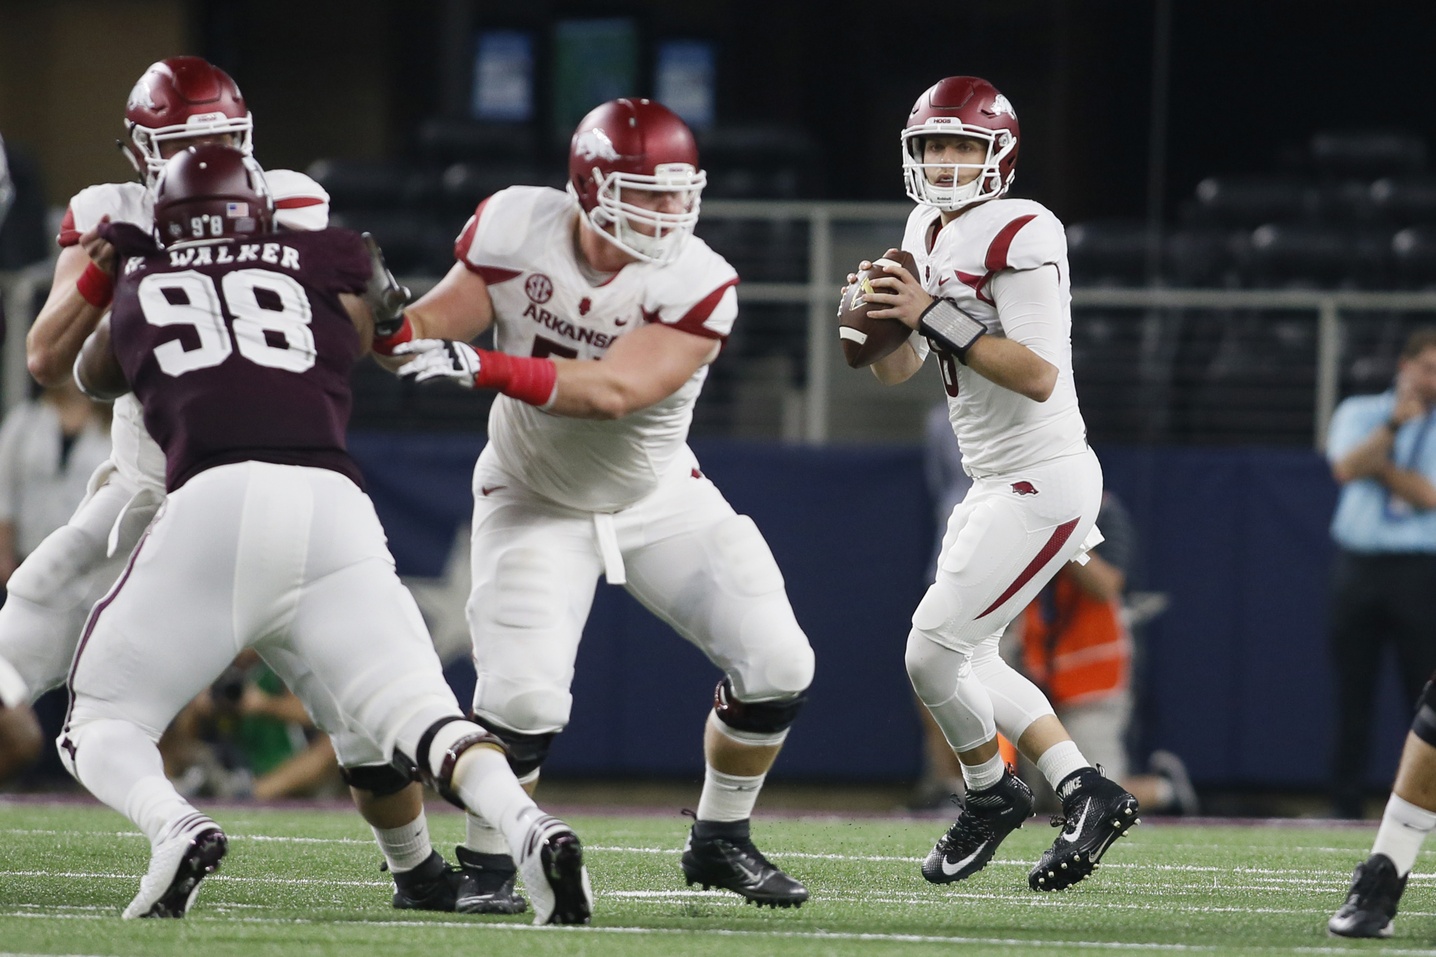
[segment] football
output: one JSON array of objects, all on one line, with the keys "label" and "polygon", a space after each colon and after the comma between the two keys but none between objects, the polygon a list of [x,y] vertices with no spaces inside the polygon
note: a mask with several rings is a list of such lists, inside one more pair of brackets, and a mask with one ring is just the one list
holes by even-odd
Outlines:
[{"label": "football", "polygon": [[895,318],[869,318],[867,294],[873,291],[871,280],[888,275],[881,266],[895,262],[917,277],[917,264],[911,253],[897,249],[889,249],[882,258],[873,261],[873,267],[860,273],[856,282],[848,287],[839,305],[839,336],[845,360],[851,368],[863,368],[889,355],[908,339],[911,330]]}]

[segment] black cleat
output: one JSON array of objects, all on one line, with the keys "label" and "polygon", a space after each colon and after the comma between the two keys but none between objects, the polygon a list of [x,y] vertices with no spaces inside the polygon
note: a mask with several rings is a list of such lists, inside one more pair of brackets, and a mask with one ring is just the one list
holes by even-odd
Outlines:
[{"label": "black cleat", "polygon": [[432,851],[430,857],[412,870],[393,873],[395,888],[392,906],[396,909],[412,909],[445,912],[454,912],[457,893],[461,878],[460,869],[449,866],[437,851]]},{"label": "black cleat", "polygon": [[122,918],[183,918],[197,894],[201,880],[217,869],[227,850],[227,838],[215,822],[196,811],[170,826],[169,833],[154,846],[148,870],[142,879],[139,892],[123,912]]},{"label": "black cleat", "polygon": [[474,914],[517,914],[528,909],[528,901],[515,890],[517,866],[508,854],[478,852],[461,845],[456,848],[456,857],[460,866],[460,880],[454,909],[459,913]]},{"label": "black cleat", "polygon": [[995,784],[979,791],[968,791],[962,810],[954,824],[938,841],[922,864],[921,871],[925,879],[933,883],[948,883],[963,880],[980,870],[990,861],[999,845],[1010,832],[1020,827],[1032,813],[1033,795],[1029,787],[1010,770],[1004,770],[1003,777]]},{"label": "black cleat", "polygon": [[1409,875],[1398,877],[1394,863],[1385,854],[1374,854],[1356,867],[1347,900],[1328,922],[1328,930],[1331,935],[1354,938],[1387,938],[1391,936],[1398,903],[1405,889]]},{"label": "black cleat", "polygon": [[1072,773],[1062,780],[1056,789],[1064,810],[1051,823],[1064,829],[1029,874],[1029,885],[1034,890],[1047,891],[1062,890],[1086,878],[1099,866],[1101,858],[1111,844],[1139,822],[1137,800],[1119,785],[1105,778],[1098,769],[1089,767]]},{"label": "black cleat", "polygon": [[696,821],[685,844],[681,865],[688,885],[701,884],[705,890],[714,887],[734,891],[758,906],[797,907],[809,898],[809,893],[806,887],[769,862],[751,841],[749,820],[735,822]]}]

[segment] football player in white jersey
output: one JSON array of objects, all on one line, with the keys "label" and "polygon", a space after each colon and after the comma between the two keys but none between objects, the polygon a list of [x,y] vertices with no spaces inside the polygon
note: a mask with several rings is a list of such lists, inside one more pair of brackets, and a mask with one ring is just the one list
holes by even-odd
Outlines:
[{"label": "football player in white jersey", "polygon": [[[671,110],[647,99],[619,99],[600,105],[581,121],[571,141],[569,192],[531,187],[506,188],[482,202],[456,242],[457,263],[439,285],[408,309],[406,324],[386,347],[413,358],[403,373],[499,391],[489,418],[489,441],[474,472],[473,587],[467,606],[478,678],[474,713],[505,740],[520,780],[535,782],[552,740],[569,722],[574,661],[599,575],[620,584],[724,671],[704,733],[706,779],[681,864],[687,882],[730,889],[759,905],[796,906],[808,898],[807,889],[768,861],[750,840],[750,819],[760,788],[802,704],[813,673],[813,651],[795,618],[772,553],[751,519],[736,513],[705,475],[686,442],[694,402],[737,314],[735,270],[692,233],[705,180],[691,132]],[[510,893],[500,882],[513,866],[488,823],[472,816],[460,861],[483,861],[499,869],[484,894]],[[465,342],[495,324],[496,351],[476,350]]]},{"label": "football player in white jersey", "polygon": [[935,884],[962,880],[984,867],[1002,840],[1031,814],[1032,791],[1001,762],[996,734],[1000,731],[1036,764],[1062,800],[1065,828],[1028,876],[1034,890],[1061,890],[1090,875],[1111,843],[1137,822],[1137,800],[1090,765],[1059,722],[1043,692],[998,656],[1001,632],[1066,561],[1080,561],[1101,537],[1095,525],[1102,489],[1101,467],[1089,446],[1073,383],[1069,276],[1064,231],[1057,217],[1035,201],[1003,198],[1012,181],[1019,143],[1018,120],[1009,101],[984,79],[949,76],[920,95],[900,136],[907,194],[918,204],[909,217],[901,247],[915,256],[917,276],[896,265],[874,283],[872,316],[897,319],[918,333],[872,368],[879,380],[890,385],[909,379],[930,355],[940,365],[952,424],[974,485],[949,518],[934,582],[914,613],[905,656],[911,682],[960,760],[968,797],[959,818],[928,855],[921,873]]},{"label": "football player in white jersey", "polygon": [[[89,494],[67,524],[48,537],[15,571],[0,617],[0,740],[39,739],[30,702],[65,680],[86,616],[118,576],[134,546],[164,498],[164,456],[144,427],[138,402],[127,394],[114,402],[111,459],[92,476]],[[221,141],[251,153],[253,122],[239,89],[228,74],[199,57],[169,57],[150,66],[131,91],[124,114],[128,137],[120,146],[140,176],[137,181],[87,187],[71,199],[62,223],[52,288],[27,337],[27,362],[32,375],[45,386],[68,378],[81,345],[109,309],[114,252],[98,233],[104,222],[127,222],[153,228],[153,184],[166,159],[190,145]],[[430,845],[420,785],[395,769],[359,736],[338,735],[334,742],[358,806],[373,830],[396,881],[395,907],[451,910],[459,878]],[[328,224],[328,195],[312,178],[291,170],[270,170],[264,174],[275,199],[277,224],[289,229],[319,229]],[[18,754],[13,766],[34,758]],[[0,781],[11,770],[0,765]]]}]

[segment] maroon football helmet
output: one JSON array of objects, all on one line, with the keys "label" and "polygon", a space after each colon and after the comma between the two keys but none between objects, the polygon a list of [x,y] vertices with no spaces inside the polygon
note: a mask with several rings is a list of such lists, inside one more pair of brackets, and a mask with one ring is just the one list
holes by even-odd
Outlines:
[{"label": "maroon football helmet", "polygon": [[[590,224],[601,236],[643,261],[668,262],[674,260],[697,222],[706,173],[699,168],[696,144],[689,128],[675,113],[653,100],[623,98],[604,103],[584,117],[573,134],[570,150],[568,189],[577,199]],[[624,189],[672,196],[662,197],[657,210],[625,198]]]},{"label": "maroon football helmet", "polygon": [[263,234],[271,231],[273,224],[273,201],[259,166],[252,158],[235,148],[218,144],[205,144],[185,149],[167,161],[160,172],[155,185],[154,215],[156,238],[161,246]]},{"label": "maroon football helmet", "polygon": [[[1007,191],[1014,177],[1019,141],[1019,123],[1010,102],[990,83],[977,77],[957,76],[943,79],[924,92],[916,101],[901,136],[906,193],[916,202],[951,211],[973,203],[999,197]],[[987,142],[986,159],[977,178],[963,186],[939,186],[928,181],[923,154],[923,137],[936,134],[970,136]]]},{"label": "maroon football helmet", "polygon": [[132,88],[125,111],[125,122],[130,141],[120,145],[149,186],[165,163],[159,144],[163,141],[226,134],[234,137],[233,145],[246,154],[252,153],[252,119],[239,89],[229,74],[198,57],[183,56],[169,58],[152,64]]}]

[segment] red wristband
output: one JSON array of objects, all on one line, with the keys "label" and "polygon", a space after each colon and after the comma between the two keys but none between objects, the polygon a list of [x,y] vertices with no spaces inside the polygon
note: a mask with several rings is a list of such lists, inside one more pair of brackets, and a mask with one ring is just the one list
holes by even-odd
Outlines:
[{"label": "red wristband", "polygon": [[480,369],[475,378],[475,387],[493,389],[503,394],[535,406],[545,407],[553,398],[556,387],[557,366],[548,358],[519,357],[488,350],[476,350],[480,357]]},{"label": "red wristband", "polygon": [[113,295],[114,278],[91,260],[76,282],[76,288],[87,303],[98,308],[105,308],[110,302]]},{"label": "red wristband", "polygon": [[406,312],[401,325],[398,330],[386,337],[380,337],[376,336],[372,344],[372,348],[375,353],[386,356],[391,356],[396,346],[413,340],[413,327]]}]

